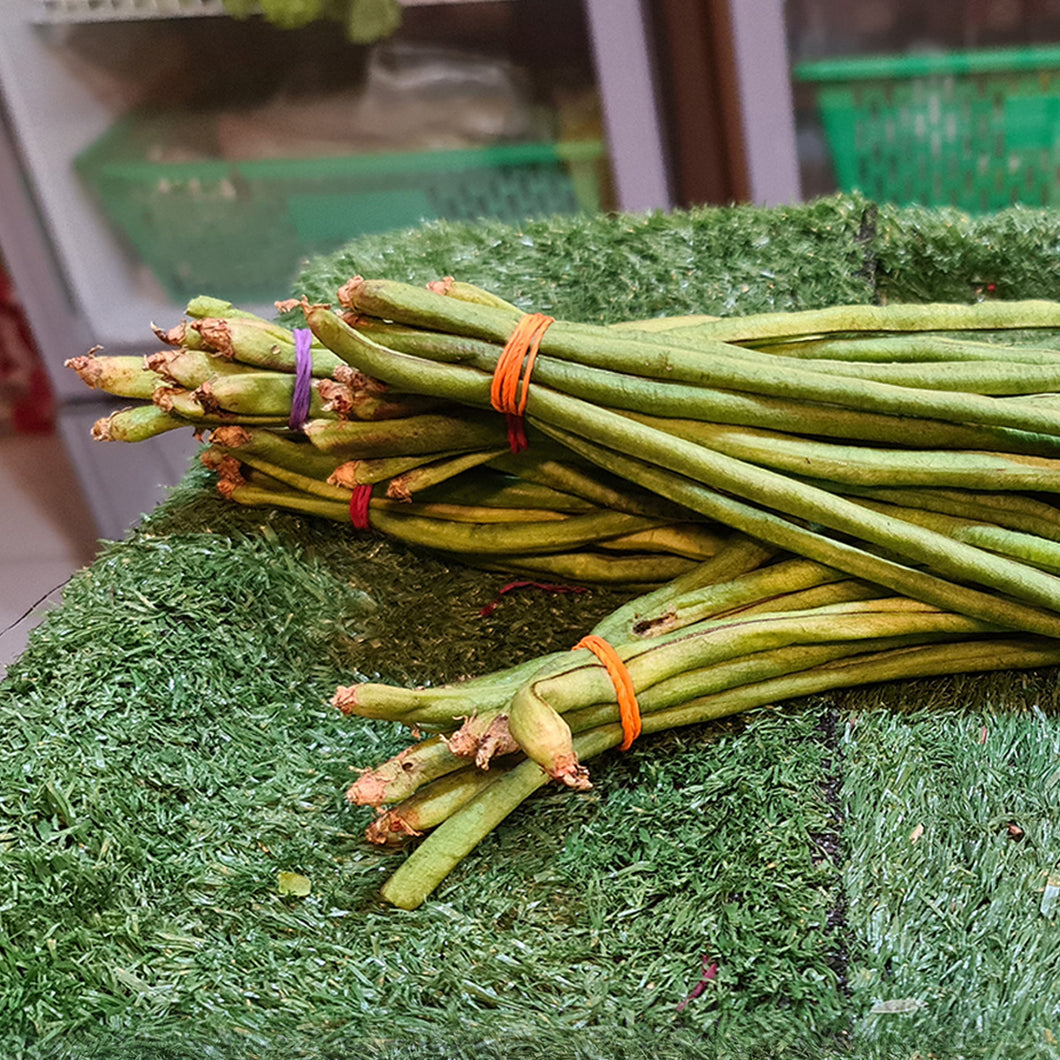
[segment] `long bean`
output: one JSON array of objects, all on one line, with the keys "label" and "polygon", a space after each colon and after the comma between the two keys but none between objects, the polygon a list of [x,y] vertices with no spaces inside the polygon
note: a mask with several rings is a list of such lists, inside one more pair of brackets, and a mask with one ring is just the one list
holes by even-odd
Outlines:
[{"label": "long bean", "polygon": [[397,420],[363,421],[309,420],[302,429],[312,444],[323,451],[353,459],[384,456],[431,455],[446,451],[465,451],[499,447],[506,444],[506,436],[503,426],[495,416],[461,416],[438,413],[426,413]]},{"label": "long bean", "polygon": [[100,389],[115,396],[133,399],[150,399],[155,388],[165,381],[157,372],[146,366],[143,357],[125,355],[101,356],[93,349],[87,353],[65,360],[64,366],[74,370],[85,384],[94,389]]},{"label": "long bean", "polygon": [[700,523],[672,523],[666,525],[634,532],[598,542],[598,547],[608,551],[625,552],[634,551],[666,553],[697,560],[702,560],[714,554],[719,549],[720,539],[717,531]]},{"label": "long bean", "polygon": [[488,463],[504,453],[505,449],[497,449],[456,454],[408,468],[391,479],[387,488],[387,496],[397,499],[410,500],[413,495],[437,486],[450,480],[468,470]]},{"label": "long bean", "polygon": [[[297,364],[293,332],[254,316],[237,316],[222,318],[208,317],[195,319],[182,335],[184,339],[189,332],[200,336],[205,347],[216,352],[223,357],[262,369],[293,373]],[[311,347],[312,376],[320,378],[327,378],[344,362],[335,354],[316,341]]]},{"label": "long bean", "polygon": [[[233,451],[217,445],[200,454],[200,459],[209,466],[211,451],[215,449],[218,453],[233,455],[244,465],[261,473],[273,481],[301,494],[317,498],[340,505],[348,512],[350,491],[330,484],[326,479],[305,474],[282,465],[273,463],[266,458],[255,453],[242,450]],[[253,487],[262,481],[245,474],[244,481],[249,481]],[[238,499],[231,495],[229,499]]]},{"label": "long bean", "polygon": [[[686,724],[698,724],[767,703],[858,685],[955,673],[985,672],[1053,665],[1060,661],[1060,645],[1050,638],[991,638],[987,637],[893,647],[877,653],[851,655],[793,674],[703,697],[687,700],[674,707],[645,715],[643,733],[647,734]],[[570,721],[579,726],[596,719],[572,716]],[[607,705],[612,717],[616,714],[614,705]]]},{"label": "long bean", "polygon": [[1060,493],[1060,460],[980,451],[939,453],[931,449],[896,450],[864,445],[841,445],[760,429],[734,427],[683,419],[671,419],[627,413],[632,420],[730,456],[802,477],[860,486],[936,486],[990,490],[1018,490]]},{"label": "long bean", "polygon": [[849,305],[806,310],[764,313],[746,317],[731,317],[694,325],[687,330],[690,335],[730,342],[745,342],[833,333],[848,334],[859,332],[897,332],[988,331],[1022,329],[1060,329],[1060,305],[1044,300],[988,300],[970,304],[940,303],[897,303],[884,306],[872,305]]},{"label": "long bean", "polygon": [[1000,396],[1029,395],[1060,388],[1060,358],[1044,363],[1029,363],[1025,361],[988,360],[921,363],[858,363],[842,360],[815,359],[812,363],[813,370],[853,379],[862,379],[909,387]]},{"label": "long bean", "polygon": [[[364,771],[347,791],[347,800],[357,805],[395,805],[397,818],[408,821],[408,808],[434,802],[434,795],[451,796],[453,787],[463,788],[468,782],[468,774],[478,775],[480,785],[489,781],[487,771],[496,768],[498,754],[502,758],[519,750],[512,739],[501,739],[499,747],[481,750],[482,737],[493,729],[505,733],[506,715],[493,713],[468,718],[457,732],[448,736],[436,735],[416,743],[375,768]],[[679,674],[642,692],[638,697],[642,716],[666,710],[695,698],[817,666],[856,654],[886,650],[915,643],[910,637],[870,638],[853,645],[849,642],[791,646],[761,652]],[[583,706],[569,713],[565,718],[574,733],[616,720],[613,702]],[[451,813],[452,809],[427,824],[421,816],[418,827],[433,827]],[[458,752],[453,747],[466,746],[465,750]]]},{"label": "long bean", "polygon": [[[944,575],[959,580],[970,580],[1045,608],[1060,609],[1060,580],[951,540],[898,519],[866,512],[863,508],[796,481],[635,422],[623,416],[538,388],[532,400],[535,419],[546,415],[550,423],[568,423],[582,437],[645,460],[713,488],[754,500],[759,504],[846,533],[918,563],[926,563]],[[887,585],[886,577],[868,577]]]},{"label": "long bean", "polygon": [[201,426],[236,424],[250,426],[286,427],[288,416],[285,411],[272,414],[260,414],[238,413],[218,407],[208,400],[200,400],[199,390],[190,391],[180,387],[160,386],[152,393],[152,403],[163,411],[181,417],[186,423]]},{"label": "long bean", "polygon": [[634,487],[629,483],[587,462],[581,462],[569,449],[557,446],[554,454],[547,449],[550,439],[540,436],[545,445],[534,444],[533,449],[519,454],[504,453],[491,461],[491,466],[497,470],[510,472],[526,482],[578,497],[597,506],[636,515],[649,516],[664,516],[675,519],[690,518],[690,512]]},{"label": "long bean", "polygon": [[[809,371],[918,388],[972,392],[985,395],[1025,395],[1060,389],[1060,351],[1002,346],[990,343],[965,343],[936,339],[931,346],[921,337],[888,336],[870,339],[833,339],[745,348],[718,349],[715,345],[706,351],[711,357],[723,356],[777,368],[779,355]],[[482,339],[395,325],[354,326],[393,350],[452,363],[480,366],[496,361],[496,345]],[[554,384],[554,377],[561,370],[552,356],[536,366],[538,378]],[[666,331],[660,336],[670,343],[687,337],[684,331]],[[926,359],[916,355],[921,352],[937,354]],[[596,376],[599,386],[607,382],[604,376]],[[627,377],[624,381],[627,388],[635,386]],[[579,386],[586,387],[586,379],[580,379]]]},{"label": "long bean", "polygon": [[863,498],[858,501],[872,510],[895,515],[900,518],[929,528],[953,538],[1021,561],[1054,573],[1060,573],[1060,543],[1039,536],[1001,527],[984,518],[976,519],[964,518],[886,503]]},{"label": "long bean", "polygon": [[727,543],[712,557],[658,589],[629,600],[600,621],[591,632],[615,644],[643,634],[643,626],[666,620],[675,625],[673,617],[681,607],[698,606],[697,618],[731,609],[763,594],[761,587],[746,591],[733,587],[752,577],[763,568],[774,571],[783,566],[780,580],[774,578],[765,592],[779,594],[804,587],[807,583],[802,580],[802,560],[790,561],[797,566],[784,565],[766,566],[775,556],[775,552],[762,542],[739,533],[730,533]]},{"label": "long bean", "polygon": [[[681,637],[658,641],[659,634],[693,630],[693,636],[702,636],[708,628],[729,635],[728,647],[710,644],[708,652],[732,655],[733,636],[741,637],[740,648],[757,652],[763,635],[774,635],[778,618],[782,615],[781,636],[805,637],[806,627],[799,614],[812,608],[816,620],[852,613],[863,616],[864,608],[833,608],[837,604],[861,602],[879,597],[883,590],[857,583],[835,582],[776,596],[762,596],[780,584],[797,585],[816,579],[807,565],[794,561],[802,570],[775,570],[774,577],[741,578],[701,595],[695,607],[686,605],[610,636],[630,659],[669,645],[668,651],[685,652]],[[513,695],[532,684],[562,680],[585,667],[585,661],[570,653],[553,653],[540,661],[537,670],[524,666],[455,685],[421,689],[402,689],[370,683],[340,688],[332,702],[344,712],[398,720],[409,726],[452,727],[465,713],[476,719],[490,719],[506,709]],[[701,616],[724,610],[735,600],[756,599],[757,605],[705,627]],[[905,636],[909,636],[907,619],[898,619],[906,626]],[[685,654],[685,662],[691,667],[692,655]],[[769,612],[765,619],[758,618],[761,610]],[[595,631],[602,636],[605,628],[599,625]]]},{"label": "long bean", "polygon": [[[656,415],[778,430],[790,433],[935,449],[995,450],[1042,455],[1060,455],[1060,439],[1052,433],[972,422],[956,422],[892,408],[882,412],[840,406],[824,400],[809,400],[769,393],[753,393],[717,386],[642,378],[600,367],[585,366],[540,355],[535,363],[534,376],[537,382],[576,397],[614,408]],[[475,361],[473,365],[488,370],[488,361]]]},{"label": "long bean", "polygon": [[601,585],[637,592],[647,592],[695,569],[699,561],[678,555],[654,552],[628,555],[598,552],[590,548],[581,548],[576,551],[527,554],[508,553],[496,558],[478,554],[455,554],[454,558],[478,569],[561,581],[575,585]]},{"label": "long bean", "polygon": [[891,363],[959,361],[963,363],[1002,360],[1007,363],[1020,362],[1024,364],[1060,365],[1060,349],[958,339],[940,334],[922,333],[921,334],[845,335],[788,342],[772,342],[759,348],[778,356],[860,362]]},{"label": "long bean", "polygon": [[190,421],[151,404],[132,407],[116,411],[95,421],[91,431],[93,439],[99,441],[139,442],[172,430],[193,426]]},{"label": "long bean", "polygon": [[[444,499],[455,504],[471,504],[518,508],[541,508],[572,513],[586,511],[603,506],[589,501],[580,496],[498,471],[492,462],[489,466],[470,471],[446,483],[443,490],[433,487],[424,491],[421,499],[439,500]],[[626,510],[615,505],[614,510]],[[630,514],[647,514],[644,512],[633,512]]]},{"label": "long bean", "polygon": [[[842,492],[854,497],[863,497],[887,503],[969,519],[984,519],[995,524],[1055,541],[1060,541],[1060,508],[1038,498],[1010,492],[994,493],[978,490],[953,490],[941,488],[924,489],[888,487],[854,487],[846,485]],[[834,484],[816,483],[824,488],[834,488]]]},{"label": "long bean", "polygon": [[381,813],[366,829],[366,838],[371,842],[388,845],[398,845],[410,836],[416,836],[444,822],[510,767],[506,764],[494,765],[489,773],[468,765],[461,769],[431,782],[398,804]]},{"label": "long bean", "polygon": [[[403,801],[422,786],[467,765],[468,759],[454,753],[450,748],[448,740],[442,735],[432,735],[400,752],[386,761],[372,768],[364,770],[346,791],[347,801],[356,805],[369,805],[376,806]],[[336,703],[342,710],[341,698]]]},{"label": "long bean", "polygon": [[436,459],[442,459],[458,455],[456,452],[446,452],[441,454],[382,457],[337,462],[333,472],[336,483],[351,488],[358,485],[369,485],[389,480]]},{"label": "long bean", "polygon": [[285,436],[270,430],[249,428],[241,425],[215,427],[210,433],[210,443],[225,450],[240,459],[247,455],[258,457],[269,464],[322,479],[327,479],[341,463],[343,459],[317,449],[304,440],[300,441],[291,436]]}]

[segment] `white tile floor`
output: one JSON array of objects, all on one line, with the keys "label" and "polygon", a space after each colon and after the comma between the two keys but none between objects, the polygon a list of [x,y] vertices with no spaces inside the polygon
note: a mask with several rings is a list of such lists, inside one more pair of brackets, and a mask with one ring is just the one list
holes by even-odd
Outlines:
[{"label": "white tile floor", "polygon": [[0,433],[0,677],[24,649],[31,629],[59,599],[62,585],[71,574],[90,562],[97,549],[96,531],[65,451],[57,435],[16,435]]}]

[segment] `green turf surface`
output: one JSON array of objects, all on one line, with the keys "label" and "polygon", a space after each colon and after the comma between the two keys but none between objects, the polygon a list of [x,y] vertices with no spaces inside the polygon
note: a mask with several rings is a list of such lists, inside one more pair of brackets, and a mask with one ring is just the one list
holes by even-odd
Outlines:
[{"label": "green turf surface", "polygon": [[657,214],[563,218],[528,222],[522,228],[489,221],[475,226],[436,222],[396,240],[386,235],[363,237],[346,251],[315,261],[305,270],[295,289],[312,300],[333,301],[338,286],[357,273],[422,283],[448,275],[489,288],[522,307],[572,320],[605,323],[626,319],[698,312],[730,315],[776,309],[811,308],[838,302],[873,301],[871,231],[865,228],[866,204],[853,198],[835,198],[795,207],[764,210],[747,207],[728,209],[707,208],[668,215]]},{"label": "green turf surface", "polygon": [[[989,1042],[1000,1055],[1051,1055],[1059,1037],[1056,987],[1060,950],[1056,895],[1060,882],[1060,733],[1055,673],[1045,672],[912,683],[881,692],[860,690],[842,695],[844,795],[848,860],[845,869],[849,929],[860,941],[860,954],[852,964],[851,989],[863,1018],[859,1034],[879,1040],[898,1039],[911,1028],[938,1047]],[[874,1003],[913,1001],[919,1006],[898,1019],[892,1014],[871,1014]]]},{"label": "green turf surface", "polygon": [[940,209],[880,207],[873,220],[875,231],[873,248],[880,294],[895,301],[969,301],[980,297],[1056,299],[1060,284],[1060,264],[1055,251],[1060,234],[1060,215],[1056,211],[1015,207],[998,214],[972,217],[951,208]]},{"label": "green turf surface", "polygon": [[[342,800],[352,773],[403,746],[397,727],[342,717],[326,704],[336,685],[365,677],[413,683],[459,678],[571,644],[623,598],[614,592],[509,594],[487,619],[479,615],[507,578],[451,567],[434,557],[285,513],[235,509],[214,496],[204,473],[195,469],[165,505],[76,577],[0,687],[0,962],[0,1056],[55,1057],[537,1057],[552,1058],[1054,1056],[1060,1032],[1057,980],[1060,762],[1053,672],[923,682],[802,701],[719,724],[654,738],[594,762],[592,792],[542,791],[483,843],[418,911],[387,908],[375,892],[402,855],[370,849],[359,835],[371,814]],[[781,209],[703,209],[666,217],[568,218],[519,226],[435,224],[394,238],[370,237],[309,268],[297,291],[324,300],[354,271],[422,282],[449,274],[488,286],[525,307],[597,321],[686,312],[740,313],[890,297],[970,299],[984,277],[1002,293],[1060,297],[1052,255],[1057,219],[1021,211],[974,223],[958,215],[879,209],[852,197]],[[313,882],[307,898],[280,894],[279,872],[298,872]],[[699,990],[705,962],[718,972]]]}]

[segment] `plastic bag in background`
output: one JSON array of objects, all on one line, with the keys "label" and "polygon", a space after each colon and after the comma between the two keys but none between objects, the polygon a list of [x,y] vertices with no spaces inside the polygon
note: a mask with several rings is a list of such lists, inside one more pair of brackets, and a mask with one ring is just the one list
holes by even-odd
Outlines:
[{"label": "plastic bag in background", "polygon": [[552,138],[552,129],[534,107],[523,71],[504,59],[422,44],[390,42],[373,47],[364,84],[361,88],[311,96],[285,92],[259,108],[221,113],[216,122],[221,155],[230,160],[303,157],[368,152],[436,150],[483,146],[495,143]]}]

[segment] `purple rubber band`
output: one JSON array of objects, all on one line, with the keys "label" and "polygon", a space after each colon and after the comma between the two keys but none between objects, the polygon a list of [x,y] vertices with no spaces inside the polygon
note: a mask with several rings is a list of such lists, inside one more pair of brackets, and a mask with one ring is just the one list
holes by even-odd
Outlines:
[{"label": "purple rubber band", "polygon": [[294,330],[295,346],[295,379],[291,410],[288,425],[293,430],[298,431],[303,428],[308,418],[311,398],[312,364],[311,346],[313,333],[307,328],[298,328]]}]

